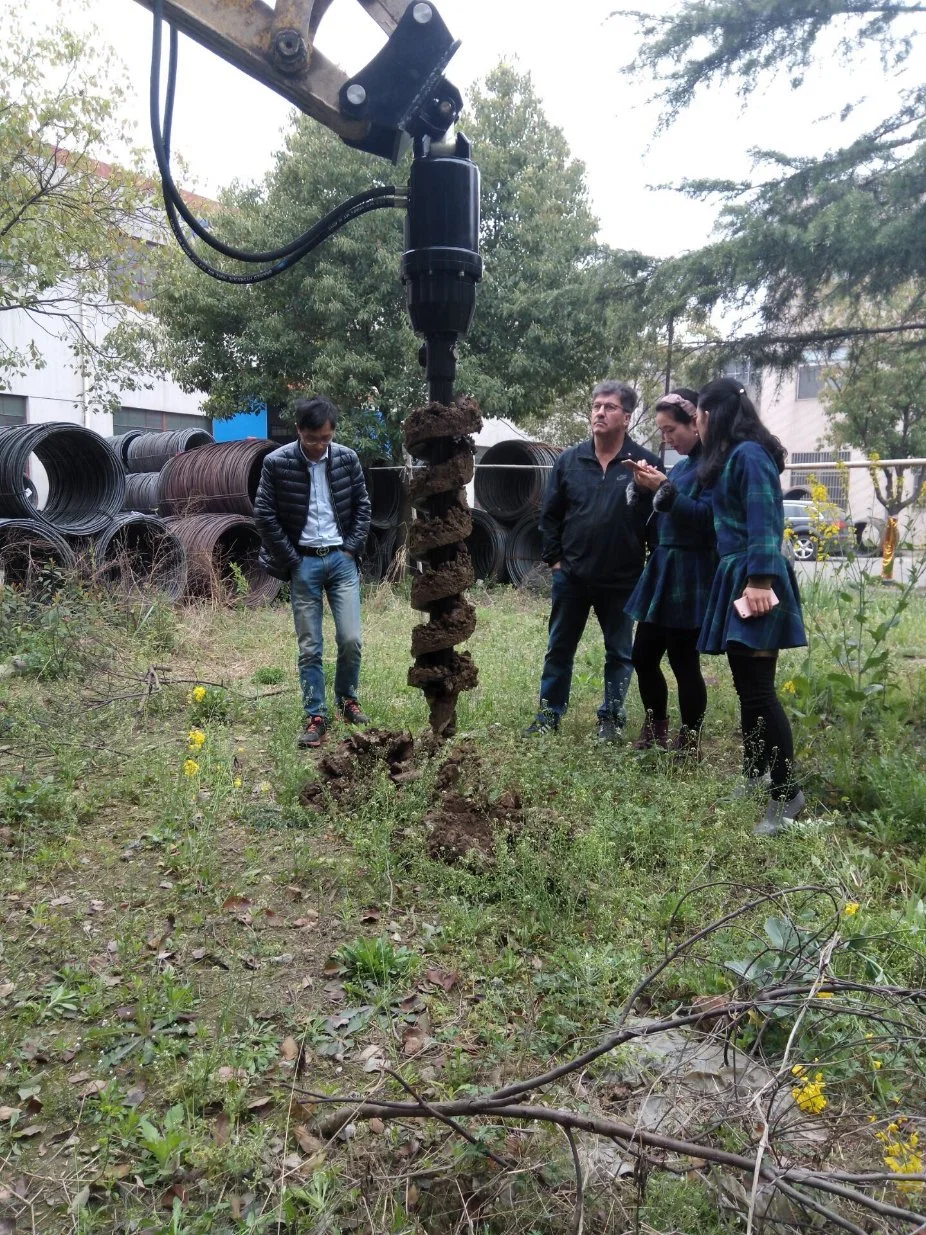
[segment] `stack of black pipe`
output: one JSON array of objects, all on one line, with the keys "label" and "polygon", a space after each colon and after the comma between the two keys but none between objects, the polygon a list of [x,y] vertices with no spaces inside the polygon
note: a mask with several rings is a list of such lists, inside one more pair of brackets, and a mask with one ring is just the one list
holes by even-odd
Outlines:
[{"label": "stack of black pipe", "polygon": [[377,583],[392,576],[396,555],[403,543],[402,526],[405,498],[403,468],[383,459],[364,468],[364,475],[371,504],[371,527],[361,559],[361,577],[365,583]]},{"label": "stack of black pipe", "polygon": [[562,449],[548,444],[515,439],[498,443],[485,451],[476,468],[475,495],[480,509],[473,510],[473,533],[467,542],[476,578],[492,582],[508,580],[519,587],[543,576],[538,518],[553,464]]},{"label": "stack of black pipe", "polygon": [[[121,510],[125,487],[124,473],[119,459],[104,438],[81,426],[62,422],[7,427],[0,431],[0,574],[5,581],[31,587],[41,570],[51,564],[67,569],[75,564],[75,556],[67,538],[83,540],[101,533]],[[48,496],[41,508],[34,501],[34,487],[27,482],[30,458],[34,456],[47,474]]]}]

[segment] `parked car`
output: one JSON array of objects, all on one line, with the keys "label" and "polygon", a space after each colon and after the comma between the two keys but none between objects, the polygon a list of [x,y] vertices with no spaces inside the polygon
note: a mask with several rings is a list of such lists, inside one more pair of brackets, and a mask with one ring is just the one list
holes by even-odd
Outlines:
[{"label": "parked car", "polygon": [[[787,550],[796,561],[809,561],[816,560],[820,552],[845,554],[855,552],[857,547],[857,529],[846,512],[820,506],[812,501],[785,499],[784,508]],[[823,536],[825,529],[835,529]]]}]

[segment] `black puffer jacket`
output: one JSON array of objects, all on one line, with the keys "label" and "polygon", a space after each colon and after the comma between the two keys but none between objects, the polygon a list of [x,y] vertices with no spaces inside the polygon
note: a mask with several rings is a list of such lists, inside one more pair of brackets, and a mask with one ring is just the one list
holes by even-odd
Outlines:
[{"label": "black puffer jacket", "polygon": [[[260,564],[273,576],[287,580],[300,561],[298,544],[306,522],[310,490],[309,467],[299,444],[295,442],[275,450],[265,458],[254,506],[255,523],[262,542]],[[336,521],[342,536],[343,546],[359,560],[369,532],[371,507],[359,458],[353,450],[332,442],[328,451],[327,472]]]}]

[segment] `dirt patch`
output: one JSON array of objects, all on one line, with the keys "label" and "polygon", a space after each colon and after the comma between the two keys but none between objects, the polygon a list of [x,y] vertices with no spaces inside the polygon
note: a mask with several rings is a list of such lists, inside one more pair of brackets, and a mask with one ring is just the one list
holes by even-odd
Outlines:
[{"label": "dirt patch", "polygon": [[486,781],[475,746],[465,741],[449,749],[428,735],[416,742],[410,734],[374,729],[349,736],[318,762],[318,778],[305,785],[299,797],[303,805],[322,812],[331,800],[341,804],[362,793],[365,781],[372,768],[385,765],[390,779],[398,788],[421,777],[424,763],[443,755],[435,780],[430,807],[424,817],[429,857],[452,864],[463,860],[492,861],[500,837],[510,841],[522,826],[522,806],[519,794],[510,788],[492,801],[480,786]]},{"label": "dirt patch", "polygon": [[318,778],[304,786],[300,794],[301,805],[322,810],[327,799],[342,800],[354,790],[372,768],[384,764],[393,783],[400,785],[421,776],[411,763],[415,743],[410,733],[384,730],[374,728],[350,735],[320,759],[318,766]]}]

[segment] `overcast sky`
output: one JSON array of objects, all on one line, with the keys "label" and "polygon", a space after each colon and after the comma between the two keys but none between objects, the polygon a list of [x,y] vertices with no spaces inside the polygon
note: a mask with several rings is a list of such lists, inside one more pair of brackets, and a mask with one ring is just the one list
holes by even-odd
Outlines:
[{"label": "overcast sky", "polygon": [[[615,247],[638,249],[661,257],[698,246],[709,237],[715,210],[708,204],[691,202],[674,193],[648,188],[690,176],[742,177],[750,172],[749,147],[772,147],[792,153],[811,153],[845,141],[848,130],[836,120],[816,121],[854,95],[863,79],[879,112],[896,92],[899,80],[886,75],[873,57],[864,75],[843,70],[832,60],[816,71],[802,91],[792,92],[783,81],[759,90],[744,113],[731,86],[713,87],[663,136],[653,139],[657,110],[647,102],[653,87],[620,71],[635,54],[634,23],[609,17],[613,0],[576,0],[564,6],[548,0],[439,0],[438,8],[461,47],[446,73],[463,91],[504,56],[530,71],[550,119],[563,129],[574,155],[585,163],[592,205],[601,222],[601,238]],[[191,169],[194,189],[210,194],[229,181],[259,179],[268,168],[290,114],[290,106],[271,91],[182,36],[173,147]],[[140,144],[148,144],[147,86],[151,31],[151,15],[134,0],[91,0],[85,7],[72,0],[58,0],[62,10],[81,22],[84,7],[127,67]],[[335,0],[320,27],[318,47],[350,72],[363,67],[385,38],[356,0]],[[54,0],[29,0],[33,17],[52,11]],[[673,0],[650,0],[650,7],[673,11]]]}]

